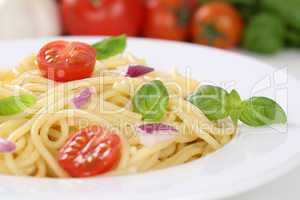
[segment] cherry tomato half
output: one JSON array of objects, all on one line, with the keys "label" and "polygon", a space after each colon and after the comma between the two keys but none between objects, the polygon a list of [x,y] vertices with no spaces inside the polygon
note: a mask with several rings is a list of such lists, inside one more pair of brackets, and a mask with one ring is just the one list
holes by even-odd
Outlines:
[{"label": "cherry tomato half", "polygon": [[191,27],[191,33],[193,41],[201,44],[208,45],[221,48],[231,48],[237,45],[240,41],[243,29],[243,23],[242,18],[239,13],[234,7],[229,4],[225,2],[219,1],[215,1],[206,4],[199,8],[195,13],[192,20]]},{"label": "cherry tomato half", "polygon": [[144,9],[143,5],[142,0],[61,0],[61,4],[60,4],[64,26],[67,32],[67,33],[75,35],[117,35],[124,34],[132,36],[138,35],[140,32],[142,24]]},{"label": "cherry tomato half", "polygon": [[110,132],[104,128],[100,126],[91,126],[93,127],[86,128],[79,131],[69,138],[65,145],[60,149],[58,157],[58,161],[61,166],[73,177],[86,177],[98,175],[104,173],[113,169],[119,162],[121,155],[121,139],[116,133]]},{"label": "cherry tomato half", "polygon": [[174,40],[186,40],[188,33],[188,23],[191,13],[189,7],[185,1],[179,0],[148,0],[147,3],[147,9],[145,19],[145,23],[143,32],[144,36],[148,37],[165,39]]},{"label": "cherry tomato half", "polygon": [[96,60],[96,51],[94,48],[87,44],[79,42],[55,41],[47,44],[41,48],[37,56],[38,66],[43,76],[49,79],[54,80],[60,82],[64,82],[83,79],[91,76],[93,72]]}]

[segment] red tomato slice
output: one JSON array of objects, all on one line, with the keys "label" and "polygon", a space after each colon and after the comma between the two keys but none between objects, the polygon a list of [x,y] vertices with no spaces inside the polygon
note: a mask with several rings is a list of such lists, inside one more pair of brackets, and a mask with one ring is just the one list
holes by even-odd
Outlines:
[{"label": "red tomato slice", "polygon": [[47,44],[41,48],[38,54],[37,59],[39,68],[43,76],[49,79],[54,80],[60,82],[64,82],[83,79],[91,76],[93,72],[96,60],[96,51],[94,48],[87,44],[79,42],[55,41]]},{"label": "red tomato slice", "polygon": [[113,169],[118,164],[121,157],[121,140],[119,136],[115,133],[109,132],[104,128],[100,126],[93,126],[79,131],[73,135],[59,151],[58,160],[59,164],[73,177],[86,177],[98,175],[104,173]]}]

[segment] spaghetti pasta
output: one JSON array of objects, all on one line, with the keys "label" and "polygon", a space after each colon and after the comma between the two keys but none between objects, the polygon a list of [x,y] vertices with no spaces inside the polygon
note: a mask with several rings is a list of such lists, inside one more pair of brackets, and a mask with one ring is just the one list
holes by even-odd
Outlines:
[{"label": "spaghetti pasta", "polygon": [[[121,159],[118,166],[106,175],[114,175],[147,171],[164,168],[184,163],[203,156],[220,148],[230,141],[237,131],[236,127],[229,118],[218,123],[212,122],[197,108],[184,98],[196,89],[198,82],[183,76],[176,72],[170,75],[155,71],[144,76],[135,78],[126,77],[122,75],[122,70],[129,65],[136,64],[144,65],[146,61],[125,53],[97,63],[92,77],[81,80],[59,83],[44,78],[37,69],[36,62],[36,56],[32,55],[25,59],[15,71],[15,75],[7,79],[0,75],[1,80],[0,91],[2,97],[23,93],[30,93],[37,98],[36,104],[27,110],[12,116],[0,116],[0,136],[16,144],[16,151],[9,153],[0,153],[0,173],[13,175],[43,177],[67,177],[71,176],[60,166],[57,160],[58,152],[66,142],[72,133],[91,125],[98,124],[118,130],[122,142]],[[172,97],[169,102],[167,113],[161,123],[170,124],[179,131],[174,137],[168,140],[159,142],[153,146],[146,146],[140,142],[135,126],[143,123],[142,116],[138,113],[134,112],[132,106],[132,99],[135,93],[143,84],[148,83],[153,80],[161,80],[166,86]],[[92,97],[84,107],[76,108],[69,100],[85,88],[89,88],[92,92]],[[11,74],[6,70],[3,74]]]}]

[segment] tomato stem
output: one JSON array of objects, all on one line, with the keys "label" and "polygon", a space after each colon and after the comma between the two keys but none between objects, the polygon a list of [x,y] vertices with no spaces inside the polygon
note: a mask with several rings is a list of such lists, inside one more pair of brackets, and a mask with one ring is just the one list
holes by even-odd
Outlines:
[{"label": "tomato stem", "polygon": [[90,0],[91,4],[96,7],[99,7],[102,1],[103,0]]},{"label": "tomato stem", "polygon": [[184,6],[180,8],[176,11],[177,21],[178,25],[183,26],[181,27],[186,27],[188,23],[190,17],[190,13],[189,9],[185,6]]},{"label": "tomato stem", "polygon": [[219,38],[224,38],[226,39],[224,34],[218,31],[214,25],[210,24],[205,24],[203,27],[203,31],[202,29],[201,36],[206,39],[207,39],[209,44],[212,45],[213,45],[214,41]]},{"label": "tomato stem", "polygon": [[207,3],[211,0],[198,0],[196,1],[198,6],[202,5],[203,4]]}]

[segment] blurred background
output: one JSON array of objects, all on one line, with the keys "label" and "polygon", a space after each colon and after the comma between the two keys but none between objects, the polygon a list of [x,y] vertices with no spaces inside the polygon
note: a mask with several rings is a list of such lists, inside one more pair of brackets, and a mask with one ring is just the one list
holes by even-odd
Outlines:
[{"label": "blurred background", "polygon": [[0,40],[6,40],[61,35],[113,35],[126,34],[130,36],[155,38],[188,42],[211,46],[236,51],[254,56],[281,67],[291,67],[292,72],[300,75],[300,61],[299,55],[300,43],[300,0],[0,0]]}]

